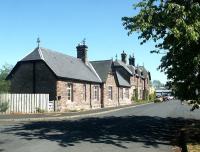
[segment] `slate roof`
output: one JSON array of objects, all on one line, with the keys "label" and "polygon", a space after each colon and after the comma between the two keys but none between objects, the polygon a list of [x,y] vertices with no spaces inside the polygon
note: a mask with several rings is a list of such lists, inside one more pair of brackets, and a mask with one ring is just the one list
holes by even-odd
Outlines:
[{"label": "slate roof", "polygon": [[137,66],[135,72],[137,76],[141,76],[141,72],[139,68]]},{"label": "slate roof", "polygon": [[148,77],[148,73],[144,66],[139,66],[139,68],[142,72],[143,73],[143,77],[146,78]]},{"label": "slate roof", "polygon": [[66,78],[80,80],[86,81],[93,82],[101,83],[102,82],[100,78],[98,76],[95,71],[92,67],[92,66],[88,61],[88,66],[80,59],[66,55],[62,53],[56,52],[45,48],[37,47],[34,51],[29,54],[19,62],[27,61],[38,60],[43,60],[55,74],[57,76],[61,78]]},{"label": "slate roof", "polygon": [[132,73],[126,64],[119,60],[117,60],[114,62],[114,66],[117,67],[123,67],[131,76],[132,74]]},{"label": "slate roof", "polygon": [[120,73],[117,71],[116,70],[116,75],[118,83],[119,86],[130,87],[131,87],[130,83],[122,77]]},{"label": "slate roof", "polygon": [[136,71],[136,67],[132,65],[128,65],[128,67],[132,73],[132,75],[135,75],[136,74],[135,69]]},{"label": "slate roof", "polygon": [[101,78],[102,82],[106,82],[108,75],[108,73],[112,71],[112,62],[114,61],[110,60],[103,60],[101,61],[92,61],[90,62],[99,76]]},{"label": "slate roof", "polygon": [[119,66],[120,67],[124,69],[125,69],[130,76],[136,75],[137,76],[144,77],[140,75],[142,71],[146,79],[147,76],[151,77],[149,72],[142,66],[138,66],[136,67],[131,65],[127,65],[123,62],[119,60],[113,61],[112,59],[110,60],[93,61],[84,63],[82,60],[74,57],[69,56],[65,54],[50,50],[45,48],[37,47],[29,54],[20,61],[17,64],[13,69],[6,79],[9,79],[10,76],[12,76],[12,72],[17,68],[18,64],[28,61],[44,61],[46,64],[58,78],[64,78],[77,80],[90,82],[101,83],[105,83],[107,79],[108,75],[108,73],[113,71],[112,70],[114,69],[115,75],[119,86],[125,87],[129,87],[131,86],[129,82],[125,79],[124,78],[122,74],[124,74],[117,71]]}]

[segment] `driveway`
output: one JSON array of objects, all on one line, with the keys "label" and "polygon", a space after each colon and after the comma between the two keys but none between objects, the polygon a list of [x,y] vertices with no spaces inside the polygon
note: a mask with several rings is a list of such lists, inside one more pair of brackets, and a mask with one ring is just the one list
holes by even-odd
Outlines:
[{"label": "driveway", "polygon": [[179,130],[186,122],[191,123],[195,121],[200,121],[200,109],[190,113],[190,107],[187,105],[182,105],[177,101],[169,101],[171,102],[145,105],[133,108],[133,107],[89,117],[64,120],[38,121],[30,122],[17,122],[19,123],[12,122],[0,123],[0,152],[60,152],[113,152],[111,151],[120,152],[171,152],[175,142],[179,135]]}]

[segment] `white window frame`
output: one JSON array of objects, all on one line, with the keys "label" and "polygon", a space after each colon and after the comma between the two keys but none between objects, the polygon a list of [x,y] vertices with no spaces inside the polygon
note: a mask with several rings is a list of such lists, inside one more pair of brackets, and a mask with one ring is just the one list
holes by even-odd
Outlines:
[{"label": "white window frame", "polygon": [[119,89],[119,95],[120,99],[123,99],[124,95],[124,90],[121,86]]},{"label": "white window frame", "polygon": [[124,94],[125,92],[125,98],[128,99],[129,99],[129,88],[125,88]]},{"label": "white window frame", "polygon": [[95,85],[94,88],[94,100],[97,100],[98,102],[99,98],[99,86]]},{"label": "white window frame", "polygon": [[87,88],[86,84],[83,84],[83,100],[86,101],[87,99]]},{"label": "white window frame", "polygon": [[113,100],[113,87],[112,86],[108,86],[108,98],[109,100]]},{"label": "white window frame", "polygon": [[71,83],[67,83],[67,101],[73,101],[73,84]]}]

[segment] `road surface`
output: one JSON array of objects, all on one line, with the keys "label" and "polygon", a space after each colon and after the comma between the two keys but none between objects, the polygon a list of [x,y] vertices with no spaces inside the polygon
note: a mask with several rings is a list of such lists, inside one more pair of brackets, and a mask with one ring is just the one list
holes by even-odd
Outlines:
[{"label": "road surface", "polygon": [[178,138],[179,130],[185,123],[192,120],[195,121],[200,121],[200,109],[190,113],[190,107],[187,105],[181,105],[179,101],[171,101],[169,102],[152,104],[129,108],[84,118],[78,118],[67,120],[57,120],[33,122],[0,122],[0,152],[113,152],[172,152],[174,141]]}]

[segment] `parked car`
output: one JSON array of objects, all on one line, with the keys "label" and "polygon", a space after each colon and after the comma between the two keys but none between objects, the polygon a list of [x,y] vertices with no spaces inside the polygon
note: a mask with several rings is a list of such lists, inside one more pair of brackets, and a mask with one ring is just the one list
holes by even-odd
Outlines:
[{"label": "parked car", "polygon": [[165,101],[173,100],[175,98],[172,96],[168,95],[164,95],[163,98],[164,102]]},{"label": "parked car", "polygon": [[156,102],[163,102],[163,97],[159,95],[157,95],[155,100],[153,101]]},{"label": "parked car", "polygon": [[170,100],[173,100],[174,98],[174,96],[168,96],[169,101]]},{"label": "parked car", "polygon": [[168,95],[163,95],[163,101],[169,101]]}]

